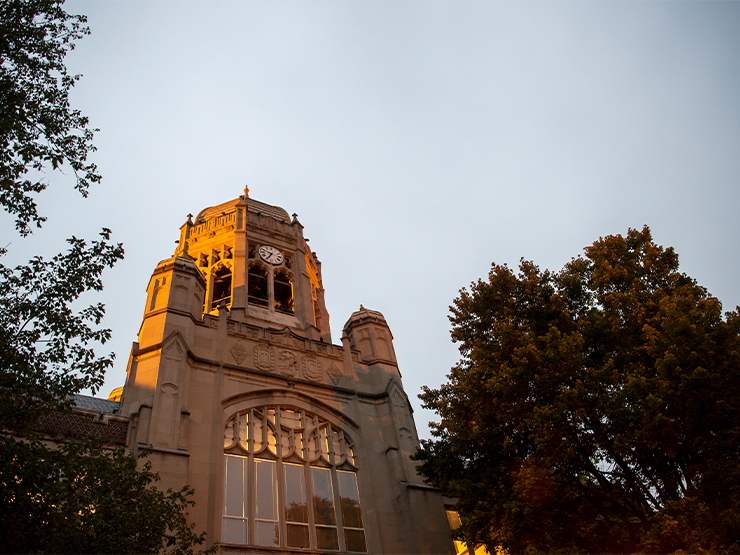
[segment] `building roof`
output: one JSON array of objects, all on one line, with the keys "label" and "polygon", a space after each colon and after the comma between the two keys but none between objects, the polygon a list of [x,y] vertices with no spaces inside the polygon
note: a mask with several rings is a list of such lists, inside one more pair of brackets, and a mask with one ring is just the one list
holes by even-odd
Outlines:
[{"label": "building roof", "polygon": [[201,210],[196,217],[194,222],[196,225],[204,222],[216,215],[227,214],[234,212],[238,203],[244,201],[246,202],[248,211],[269,216],[279,221],[290,223],[291,219],[287,212],[282,208],[257,201],[248,197],[239,197],[230,201]]},{"label": "building roof", "polygon": [[343,335],[347,335],[350,329],[355,326],[364,324],[369,322],[373,322],[388,327],[387,323],[382,313],[378,311],[367,309],[362,305],[360,305],[360,309],[352,313],[350,317],[343,327]]},{"label": "building roof", "polygon": [[73,397],[75,407],[85,410],[95,411],[99,413],[116,414],[120,414],[120,402],[90,396],[74,394]]}]

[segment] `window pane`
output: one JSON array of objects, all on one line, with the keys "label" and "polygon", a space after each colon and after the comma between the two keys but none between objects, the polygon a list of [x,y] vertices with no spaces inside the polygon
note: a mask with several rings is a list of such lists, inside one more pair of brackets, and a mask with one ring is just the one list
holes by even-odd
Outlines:
[{"label": "window pane", "polygon": [[365,539],[363,530],[345,529],[345,537],[346,547],[347,551],[358,552],[366,552]]},{"label": "window pane", "polygon": [[316,527],[317,541],[317,545],[318,549],[333,550],[338,550],[338,541],[336,528],[326,527]]},{"label": "window pane", "polygon": [[277,495],[276,466],[275,461],[256,460],[256,493],[255,497],[256,501],[256,518],[271,520],[277,520]]},{"label": "window pane", "polygon": [[259,413],[255,412],[255,422],[253,423],[254,445],[254,451],[257,452],[263,447],[262,439],[263,437],[263,427],[264,425],[262,415]]},{"label": "window pane", "polygon": [[457,530],[461,525],[461,521],[459,515],[456,511],[450,510],[446,510],[446,513],[451,532],[452,531]]},{"label": "window pane", "polygon": [[292,435],[291,432],[282,427],[280,429],[280,443],[281,447],[280,454],[282,456],[287,456],[290,451],[290,439]]},{"label": "window pane", "polygon": [[246,543],[246,526],[247,520],[243,519],[223,518],[222,533],[222,542],[245,544]]},{"label": "window pane", "polygon": [[279,545],[279,540],[278,523],[271,521],[265,521],[255,520],[255,528],[256,544],[261,545]]},{"label": "window pane", "polygon": [[288,409],[284,409],[281,413],[281,423],[284,427],[291,428],[298,428],[302,427],[300,416],[300,413]]},{"label": "window pane", "polygon": [[340,495],[343,523],[345,527],[358,528],[363,528],[363,524],[356,478],[355,473],[344,471],[337,471]]},{"label": "window pane", "polygon": [[268,424],[267,429],[268,448],[273,454],[277,454],[276,447],[276,437],[275,432]]},{"label": "window pane", "polygon": [[313,486],[313,503],[315,519],[316,524],[321,524],[336,525],[336,520],[331,481],[331,475],[329,469],[312,467],[311,471]]},{"label": "window pane", "polygon": [[248,448],[248,443],[247,445],[248,437],[248,414],[243,414],[238,417],[238,436],[241,443],[243,447]]},{"label": "window pane", "polygon": [[225,476],[224,507],[223,514],[229,516],[246,517],[245,508],[244,465],[246,459],[242,457],[230,455],[225,455]]},{"label": "window pane", "polygon": [[287,522],[293,522],[308,523],[308,512],[305,485],[305,476],[303,466],[299,465],[284,463],[283,465],[285,476],[285,516]]},{"label": "window pane", "polygon": [[333,429],[332,431],[331,437],[332,441],[332,447],[334,455],[333,459],[333,463],[338,465],[341,460],[342,453],[339,433]]},{"label": "window pane", "polygon": [[319,445],[322,455],[329,461],[329,446],[327,434],[327,425],[321,427],[318,431],[319,441]]},{"label": "window pane", "polygon": [[234,431],[235,433],[234,424],[234,420],[230,420],[225,429],[224,438],[224,448],[230,448],[234,442]]},{"label": "window pane", "polygon": [[295,431],[294,434],[295,450],[297,455],[302,458],[306,458],[303,431]]},{"label": "window pane", "polygon": [[308,525],[287,524],[287,546],[297,548],[310,548],[309,541]]},{"label": "window pane", "polygon": [[317,457],[318,453],[317,448],[317,432],[315,429],[310,435],[308,441],[308,454],[309,460],[313,460]]}]

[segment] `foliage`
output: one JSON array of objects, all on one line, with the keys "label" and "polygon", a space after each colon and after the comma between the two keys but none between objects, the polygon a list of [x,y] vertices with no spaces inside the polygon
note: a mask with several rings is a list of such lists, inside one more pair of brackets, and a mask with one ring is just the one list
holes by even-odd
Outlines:
[{"label": "foliage", "polygon": [[10,268],[0,264],[0,419],[5,429],[26,434],[35,426],[39,414],[58,408],[74,394],[84,389],[97,390],[102,384],[105,370],[112,365],[113,355],[96,357],[92,344],[106,342],[110,337],[110,330],[96,328],[104,314],[104,306],[98,303],[76,312],[72,305],[85,291],[102,291],[101,273],[123,257],[123,247],[109,242],[110,231],[104,228],[101,240],[87,244],[84,240],[73,238],[68,240],[70,247],[67,253],[56,255],[49,262],[35,256],[27,265]]},{"label": "foliage", "polygon": [[514,552],[664,553],[685,550],[696,552],[737,552],[740,548],[740,317],[738,309],[722,317],[720,302],[686,274],[679,273],[677,253],[654,244],[648,228],[600,239],[557,273],[539,270],[532,262],[521,261],[518,275],[505,266],[493,265],[487,282],[481,280],[462,290],[451,308],[452,338],[459,343],[462,358],[439,389],[425,389],[420,398],[442,418],[432,429],[436,440],[424,442],[418,456],[423,475],[457,498],[466,539],[493,552],[499,546]]},{"label": "foliage", "polygon": [[0,460],[0,525],[4,538],[0,550],[5,553],[164,553],[192,554],[194,547],[205,542],[205,533],[196,536],[186,521],[187,508],[194,503],[190,500],[193,491],[186,487],[179,491],[162,491],[153,485],[160,478],[151,472],[149,462],[137,470],[137,458],[119,449],[109,452],[90,442],[79,441],[61,444],[58,449],[49,449],[37,442],[19,442],[9,438],[0,438],[4,456]]},{"label": "foliage", "polygon": [[80,75],[68,75],[64,60],[66,54],[75,48],[75,41],[90,33],[84,16],[67,14],[62,7],[63,0],[0,0],[0,204],[16,218],[16,227],[23,236],[31,232],[30,224],[39,225],[46,219],[39,215],[33,196],[48,187],[43,175],[47,169],[56,170],[67,164],[76,174],[76,189],[86,197],[90,183],[98,183],[101,178],[95,165],[87,162],[87,155],[96,149],[92,143],[94,130],[88,127],[88,118],[69,106],[69,93]]},{"label": "foliage", "polygon": [[[121,450],[106,450],[84,438],[65,437],[50,445],[39,440],[40,417],[52,411],[69,412],[72,395],[86,389],[97,392],[114,355],[98,357],[92,348],[109,340],[111,330],[99,328],[105,307],[99,303],[77,310],[85,292],[102,290],[101,273],[123,257],[122,245],[110,243],[110,230],[103,229],[100,240],[88,242],[74,237],[68,240],[69,250],[47,261],[36,255],[28,264],[10,268],[0,264],[0,522],[3,533],[2,552],[103,553],[192,553],[194,546],[204,543],[204,534],[195,535],[186,520],[192,489],[162,492],[153,485],[158,479],[147,462],[137,471],[137,459]],[[76,189],[85,197],[91,184],[101,181],[95,165],[87,162],[95,129],[88,128],[88,118],[69,106],[69,92],[80,76],[68,74],[63,60],[76,41],[89,33],[84,16],[66,14],[62,0],[0,0],[0,207],[13,217],[20,236],[31,234],[31,226],[40,227],[46,218],[38,213],[34,197],[47,187],[45,172],[71,168],[76,176]]]},{"label": "foliage", "polygon": [[[112,355],[97,358],[90,344],[103,343],[110,337],[110,330],[93,328],[102,320],[104,309],[100,303],[76,312],[71,307],[85,291],[101,291],[101,272],[123,257],[123,247],[109,242],[110,231],[104,228],[101,240],[89,243],[74,237],[69,240],[70,250],[47,261],[35,256],[27,265],[10,268],[0,264],[0,418],[4,429],[26,434],[42,411],[63,407],[70,395],[88,388],[94,391],[102,384],[104,371],[112,364]],[[86,164],[87,155],[94,150],[87,117],[69,106],[69,92],[80,76],[69,76],[63,60],[77,40],[89,33],[85,17],[66,13],[60,0],[0,0],[0,206],[15,218],[16,227],[23,236],[31,232],[30,223],[40,226],[46,218],[38,214],[33,195],[45,190],[44,170],[59,170],[66,162],[77,175],[77,189],[85,196],[90,184],[100,180],[94,164]]]}]

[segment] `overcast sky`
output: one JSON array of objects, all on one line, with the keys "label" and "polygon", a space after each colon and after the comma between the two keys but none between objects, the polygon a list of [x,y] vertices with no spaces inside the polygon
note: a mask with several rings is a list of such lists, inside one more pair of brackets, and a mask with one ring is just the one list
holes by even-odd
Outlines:
[{"label": "overcast sky", "polygon": [[731,309],[739,304],[740,168],[740,2],[434,1],[208,1],[67,1],[68,12],[87,14],[92,32],[67,59],[70,72],[84,74],[71,99],[98,129],[95,158],[104,179],[86,201],[70,190],[71,175],[51,175],[51,189],[39,198],[49,223],[29,240],[14,238],[7,216],[0,226],[11,243],[7,263],[61,250],[66,235],[93,237],[102,226],[110,227],[126,248],[126,259],[105,275],[106,325],[113,329],[117,360],[100,395],[124,383],[127,358],[142,319],[147,282],[157,262],[172,255],[185,215],[239,196],[248,183],[251,197],[296,212],[321,262],[334,343],[340,343],[342,325],[360,304],[382,312],[390,325],[405,387],[414,406],[419,435],[426,438],[432,413],[420,409],[416,396],[423,384],[438,387],[459,355],[449,338],[448,308],[460,288],[487,274],[492,262],[516,266],[521,257],[555,271],[599,237],[649,225],[657,243],[676,248],[683,269]]}]

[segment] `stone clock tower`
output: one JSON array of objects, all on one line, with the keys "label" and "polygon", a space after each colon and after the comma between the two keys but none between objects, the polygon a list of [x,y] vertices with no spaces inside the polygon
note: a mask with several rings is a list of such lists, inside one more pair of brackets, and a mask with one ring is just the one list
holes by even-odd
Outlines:
[{"label": "stone clock tower", "polygon": [[148,447],[153,468],[161,474],[163,487],[180,488],[187,483],[195,489],[195,507],[189,512],[197,530],[204,530],[223,553],[454,553],[441,493],[420,480],[409,457],[417,448],[418,440],[411,409],[397,365],[391,332],[382,314],[362,307],[350,316],[343,329],[341,345],[332,343],[319,260],[304,238],[302,224],[283,209],[250,199],[247,189],[242,197],[205,209],[182,225],[175,255],[159,263],[150,279],[142,326],[131,351],[120,412],[130,420],[127,444],[133,450]]}]

